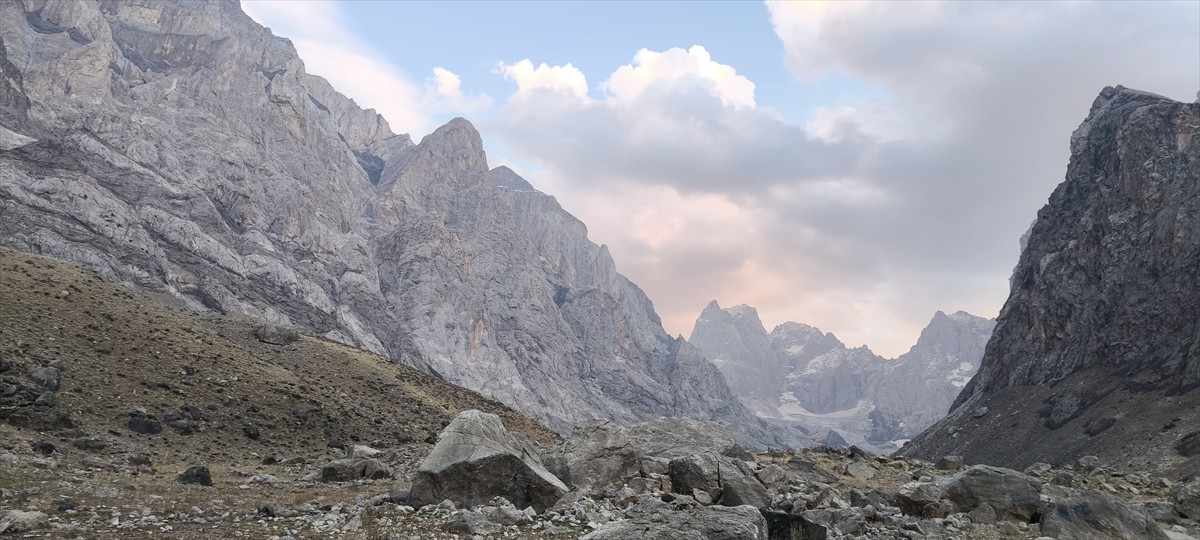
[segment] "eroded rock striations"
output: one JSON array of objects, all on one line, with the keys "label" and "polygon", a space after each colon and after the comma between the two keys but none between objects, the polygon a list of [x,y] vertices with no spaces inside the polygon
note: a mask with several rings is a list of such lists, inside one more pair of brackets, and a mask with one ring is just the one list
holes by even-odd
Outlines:
[{"label": "eroded rock striations", "polygon": [[1134,468],[1174,470],[1182,476],[1200,471],[1200,463],[1186,442],[1200,424],[1197,388],[1200,384],[1200,177],[1200,104],[1187,104],[1118,86],[1103,89],[1071,141],[1071,157],[1066,177],[1040,211],[1012,279],[1012,289],[985,354],[981,368],[954,403],[953,412],[902,450],[910,456],[962,455],[967,461],[1022,467],[1037,461],[1063,464],[1085,454],[1126,461]]},{"label": "eroded rock striations", "polygon": [[873,446],[882,450],[894,449],[896,442],[912,437],[945,415],[953,399],[977,369],[994,322],[961,311],[947,315],[937,311],[911,350],[893,361],[882,358],[866,347],[849,348],[834,335],[801,323],[789,322],[779,325],[768,336],[753,307],[742,305],[724,309],[714,300],[697,319],[690,341],[722,370],[734,393],[745,405],[763,417],[798,423],[817,439],[826,440],[819,433],[832,430],[851,444]]},{"label": "eroded rock striations", "polygon": [[415,144],[406,135],[394,135],[384,118],[337,93],[324,79],[307,74],[291,43],[255,23],[231,2],[87,1],[32,1],[0,3],[0,244],[85,264],[111,279],[145,290],[162,291],[195,308],[247,314],[283,327],[295,327],[377,352],[503,401],[565,432],[576,422],[601,416],[627,422],[662,416],[686,416],[725,423],[749,446],[805,444],[800,435],[761,424],[732,397],[719,371],[683,340],[669,338],[644,293],[617,272],[607,250],[588,241],[584,225],[507,168],[489,169],[478,132],[466,121],[457,118]]}]

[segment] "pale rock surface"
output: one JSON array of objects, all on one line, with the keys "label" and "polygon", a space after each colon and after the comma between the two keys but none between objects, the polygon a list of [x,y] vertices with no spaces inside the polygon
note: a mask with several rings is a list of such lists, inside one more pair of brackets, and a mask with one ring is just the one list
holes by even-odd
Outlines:
[{"label": "pale rock surface", "polygon": [[496,497],[503,497],[519,507],[532,506],[538,512],[550,507],[569,491],[567,486],[544,468],[537,449],[527,440],[506,430],[498,416],[469,409],[461,413],[446,427],[430,454],[423,462],[412,480],[408,502],[418,507],[450,500],[460,507],[470,507],[484,504]]},{"label": "pale rock surface", "polygon": [[735,401],[719,371],[686,342],[668,337],[647,296],[618,272],[606,248],[590,242],[584,225],[507,168],[489,169],[479,134],[469,122],[456,118],[415,145],[407,135],[395,135],[382,117],[338,93],[323,79],[307,74],[292,44],[255,23],[232,2],[106,1],[28,1],[0,2],[0,134],[0,244],[84,264],[107,278],[141,289],[165,293],[193,308],[244,314],[374,351],[500,400],[566,434],[574,423],[600,417],[627,423],[664,416],[686,416],[730,425],[739,440],[754,448],[810,444],[800,432],[766,426]]}]

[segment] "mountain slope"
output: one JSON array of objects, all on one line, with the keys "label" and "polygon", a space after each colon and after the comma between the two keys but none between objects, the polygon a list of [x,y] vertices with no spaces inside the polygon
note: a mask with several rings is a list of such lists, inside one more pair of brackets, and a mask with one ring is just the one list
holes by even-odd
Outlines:
[{"label": "mountain slope", "polygon": [[778,416],[776,408],[784,388],[784,378],[786,374],[781,356],[772,348],[770,340],[754,308],[744,304],[723,310],[714,299],[707,306],[697,320],[688,341],[695,346],[720,369],[728,382],[731,390],[743,403],[762,416]]},{"label": "mountain slope", "polygon": [[1200,393],[1200,243],[1200,104],[1183,104],[1145,92],[1105,87],[1071,140],[1071,159],[1065,179],[1039,213],[1012,279],[1012,290],[1000,316],[980,370],[956,400],[951,414],[903,449],[906,455],[927,456],[956,453],[971,461],[1021,466],[1037,460],[1060,464],[1086,454],[1128,461],[1132,468],[1173,470],[1182,475],[1200,472],[1200,451],[1187,441],[1200,440]]},{"label": "mountain slope", "polygon": [[718,371],[685,342],[668,337],[646,296],[617,272],[607,250],[588,241],[585,227],[548,198],[505,169],[489,170],[478,132],[467,121],[457,118],[415,144],[406,135],[394,135],[383,118],[337,93],[325,80],[307,74],[292,45],[253,22],[235,4],[130,0],[111,2],[7,2],[0,5],[0,35],[4,48],[2,102],[18,104],[3,117],[7,150],[0,153],[0,244],[85,264],[108,278],[142,289],[166,292],[196,308],[241,314],[298,327],[390,357],[495,398],[564,431],[577,421],[602,416],[624,421],[661,416],[686,416],[719,421],[736,428],[748,445],[799,445],[804,439],[763,425],[733,399]]}]

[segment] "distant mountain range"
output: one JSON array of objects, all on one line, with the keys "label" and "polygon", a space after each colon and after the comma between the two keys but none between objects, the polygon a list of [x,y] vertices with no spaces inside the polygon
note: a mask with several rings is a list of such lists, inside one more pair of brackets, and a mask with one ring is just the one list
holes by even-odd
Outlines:
[{"label": "distant mountain range", "polygon": [[890,451],[946,415],[951,403],[978,368],[995,322],[960,311],[949,315],[937,312],[910,351],[894,360],[883,359],[866,347],[848,348],[832,334],[801,323],[787,322],[767,333],[754,308],[743,305],[723,309],[713,300],[697,319],[689,341],[719,367],[740,400],[762,417],[796,423],[811,431],[832,429],[848,442]]}]

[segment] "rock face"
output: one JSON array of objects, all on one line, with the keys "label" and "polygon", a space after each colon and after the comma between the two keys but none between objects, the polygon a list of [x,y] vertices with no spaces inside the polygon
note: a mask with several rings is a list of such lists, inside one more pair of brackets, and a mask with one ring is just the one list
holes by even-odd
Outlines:
[{"label": "rock face", "polygon": [[435,504],[447,499],[466,507],[484,504],[496,497],[503,497],[522,508],[531,506],[540,512],[551,506],[568,491],[567,487],[543,466],[539,452],[528,441],[507,432],[498,416],[469,409],[459,414],[442,433],[437,444],[418,470],[412,481],[409,500],[414,506]]},{"label": "rock face", "polygon": [[627,423],[667,415],[722,421],[751,446],[806,444],[804,438],[762,425],[732,397],[720,372],[685,342],[667,336],[645,293],[618,273],[606,248],[589,242],[584,225],[507,168],[489,169],[478,132],[467,121],[457,118],[415,144],[406,135],[394,135],[384,118],[337,93],[324,79],[307,74],[291,43],[253,22],[232,2],[105,1],[31,1],[0,4],[0,244],[81,263],[131,287],[164,292],[193,308],[245,314],[368,349],[502,401],[566,433],[573,423],[602,416]]},{"label": "rock face", "polygon": [[906,455],[933,457],[945,454],[960,454],[969,462],[993,463],[1021,468],[1037,461],[1064,463],[1090,453],[1106,459],[1129,459],[1132,468],[1172,468],[1182,475],[1200,472],[1197,458],[1177,449],[1200,422],[1196,388],[1200,385],[1200,256],[1200,107],[1141,92],[1112,86],[1101,91],[1089,115],[1071,138],[1071,158],[1066,177],[1039,213],[1013,276],[1011,293],[999,317],[980,370],[955,401],[952,413],[904,449]]},{"label": "rock face", "polygon": [[884,359],[865,347],[848,348],[834,335],[804,324],[790,322],[779,325],[768,336],[754,309],[744,305],[723,309],[713,300],[697,320],[690,341],[722,370],[732,389],[742,403],[761,416],[798,423],[816,439],[819,431],[833,430],[849,443],[893,450],[893,441],[910,438],[943,417],[953,400],[977,368],[994,322],[960,311],[952,314],[936,313],[911,350],[893,361]]}]

